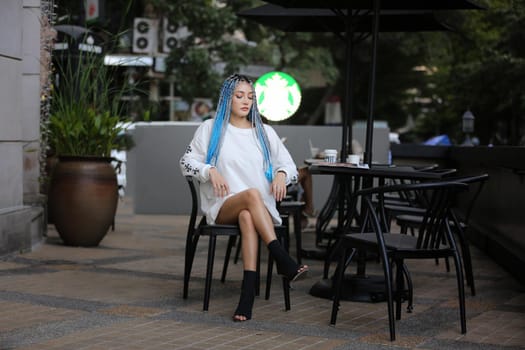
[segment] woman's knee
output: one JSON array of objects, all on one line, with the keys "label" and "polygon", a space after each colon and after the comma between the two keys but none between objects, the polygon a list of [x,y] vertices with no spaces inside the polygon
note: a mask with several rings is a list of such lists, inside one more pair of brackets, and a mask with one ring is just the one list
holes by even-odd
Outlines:
[{"label": "woman's knee", "polygon": [[252,216],[249,210],[241,210],[239,213],[238,217],[239,223],[241,226],[248,225],[253,225],[253,221]]},{"label": "woman's knee", "polygon": [[258,190],[254,188],[250,188],[241,192],[238,194],[240,202],[244,208],[250,208],[254,206],[252,205],[264,205],[264,202],[261,194]]},{"label": "woman's knee", "polygon": [[259,190],[254,188],[251,188],[244,191],[245,201],[246,199],[247,203],[254,204],[254,203],[259,204],[264,204],[262,196]]}]

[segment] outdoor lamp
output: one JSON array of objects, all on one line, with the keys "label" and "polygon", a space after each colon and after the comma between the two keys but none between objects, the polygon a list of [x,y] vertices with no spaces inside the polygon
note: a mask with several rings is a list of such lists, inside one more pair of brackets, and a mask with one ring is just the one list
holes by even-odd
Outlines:
[{"label": "outdoor lamp", "polygon": [[470,138],[470,134],[474,132],[474,122],[475,118],[471,111],[469,110],[468,110],[463,114],[462,119],[462,130],[466,135],[465,142],[464,140],[463,145],[468,146],[473,146],[473,144]]},{"label": "outdoor lamp", "polygon": [[475,118],[471,111],[469,110],[468,110],[463,114],[462,119],[462,128],[464,133],[469,134],[474,132],[474,122]]}]

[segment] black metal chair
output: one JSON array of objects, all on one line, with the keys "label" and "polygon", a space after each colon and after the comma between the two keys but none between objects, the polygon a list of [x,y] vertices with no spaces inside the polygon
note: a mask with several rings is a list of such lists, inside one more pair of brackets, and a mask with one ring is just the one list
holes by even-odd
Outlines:
[{"label": "black metal chair", "polygon": [[[231,251],[231,243],[238,235],[240,238],[240,228],[236,225],[225,225],[215,224],[211,225],[207,224],[205,216],[202,216],[198,224],[197,221],[199,203],[195,180],[190,176],[186,176],[192,198],[192,208],[188,228],[186,242],[183,293],[184,300],[188,297],[189,282],[193,263],[198,243],[200,236],[209,236],[209,241],[203,305],[203,311],[208,311],[211,289],[212,277],[216,246],[216,241],[218,236],[229,236],[229,241],[223,268],[223,277],[221,280],[224,282],[226,272]],[[285,302],[285,309],[290,311],[289,281],[283,277],[283,290]],[[273,260],[269,256],[268,263],[268,270],[266,286],[267,288],[266,296],[269,297],[269,289],[271,285],[271,281],[273,268]],[[276,233],[279,240],[284,244],[283,240],[286,238],[287,228],[284,226],[276,226]],[[258,257],[257,269],[259,273],[259,255]]]},{"label": "black metal chair", "polygon": [[[378,187],[360,190],[353,195],[363,201],[365,213],[365,218],[362,233],[345,234],[340,237],[337,243],[337,247],[341,252],[335,275],[335,289],[331,317],[331,324],[335,325],[338,311],[345,269],[358,251],[373,251],[380,256],[385,279],[390,333],[391,341],[395,339],[394,299],[396,303],[396,319],[401,319],[401,304],[406,295],[406,291],[404,286],[406,281],[409,295],[408,299],[412,300],[412,282],[404,261],[411,259],[431,259],[451,257],[455,262],[460,312],[461,333],[466,333],[466,322],[463,271],[459,254],[449,224],[449,218],[453,199],[456,193],[467,189],[467,184],[445,181],[433,182]],[[428,193],[429,203],[422,223],[418,228],[417,236],[388,232],[385,211],[382,205],[384,194],[411,190],[424,191]],[[379,199],[379,205],[373,203],[372,198],[375,194]],[[392,264],[396,266],[395,283],[392,274]]]},{"label": "black metal chair", "polygon": [[[468,239],[466,233],[468,226],[470,215],[479,196],[489,176],[488,174],[482,174],[480,175],[474,175],[449,178],[448,181],[461,182],[469,185],[469,191],[465,195],[465,205],[461,215],[456,205],[450,212],[449,224],[459,241],[467,285],[470,286],[472,296],[476,295],[472,261]],[[407,233],[408,229],[412,230],[420,226],[423,220],[423,215],[405,213],[396,216],[396,222],[400,227],[402,233]],[[456,198],[455,201],[456,202],[463,198]]]},{"label": "black metal chair", "polygon": [[[384,195],[384,207],[386,212],[389,225],[398,215],[420,215],[424,214],[427,201],[423,194],[418,191],[402,191],[395,193],[389,193]],[[452,169],[441,169],[435,164],[430,165],[417,168],[419,172],[430,172],[449,171]],[[416,183],[421,182],[417,180],[397,179],[386,179],[386,183],[391,185]],[[412,234],[415,232],[411,229]],[[373,203],[377,203],[376,199]]]}]

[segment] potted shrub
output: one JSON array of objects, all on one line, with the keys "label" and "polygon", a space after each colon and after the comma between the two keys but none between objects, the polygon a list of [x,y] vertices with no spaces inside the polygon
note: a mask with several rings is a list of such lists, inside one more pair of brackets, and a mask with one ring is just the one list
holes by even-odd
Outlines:
[{"label": "potted shrub", "polygon": [[97,246],[104,237],[113,223],[118,201],[118,187],[115,169],[111,164],[111,150],[119,148],[118,136],[123,132],[125,127],[120,112],[121,97],[129,88],[125,86],[116,87],[114,76],[108,67],[103,64],[101,55],[87,52],[80,52],[55,63],[57,78],[52,95],[50,116],[48,124],[48,138],[51,151],[59,159],[51,174],[51,180],[49,190],[49,211],[58,233],[66,245],[85,246]]}]

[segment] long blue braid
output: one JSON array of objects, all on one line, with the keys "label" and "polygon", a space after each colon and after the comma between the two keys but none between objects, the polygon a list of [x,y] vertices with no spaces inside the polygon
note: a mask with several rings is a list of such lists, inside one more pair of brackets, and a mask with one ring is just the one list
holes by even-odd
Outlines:
[{"label": "long blue braid", "polygon": [[[253,87],[252,81],[247,76],[235,74],[225,80],[221,88],[216,114],[207,153],[206,163],[211,165],[216,166],[226,130],[228,126],[231,114],[231,104],[232,98],[235,88],[239,82],[247,82]],[[260,116],[257,105],[257,98],[253,90],[253,103],[250,111],[248,115],[248,119],[252,124],[257,138],[260,144],[264,160],[265,175],[270,183],[273,179],[273,169],[269,145],[269,141]]]}]

